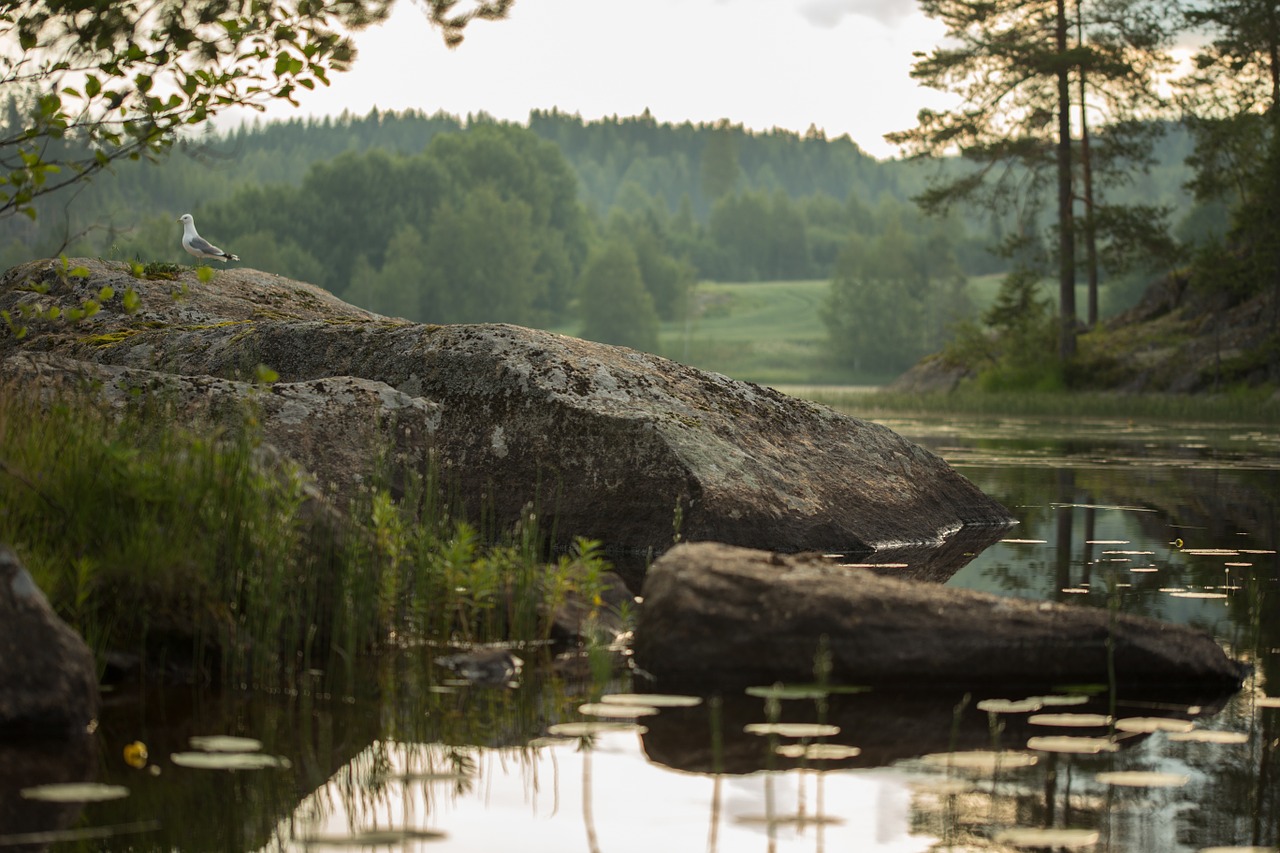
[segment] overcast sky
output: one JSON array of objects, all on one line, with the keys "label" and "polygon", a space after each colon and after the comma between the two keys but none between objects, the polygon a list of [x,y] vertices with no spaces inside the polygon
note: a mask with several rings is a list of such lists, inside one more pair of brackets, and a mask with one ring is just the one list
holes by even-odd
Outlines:
[{"label": "overcast sky", "polygon": [[914,0],[518,0],[506,21],[472,23],[462,46],[450,51],[413,0],[399,0],[388,23],[356,34],[359,56],[349,73],[332,75],[332,87],[300,95],[301,110],[278,104],[265,114],[269,118],[338,114],[346,109],[362,116],[371,109],[442,111],[461,116],[482,111],[503,119],[525,122],[531,109],[557,108],[589,120],[610,115],[631,116],[648,109],[662,122],[730,120],[757,131],[777,127],[803,132],[813,123],[832,137],[847,133],[861,148],[880,158],[897,153],[881,139],[884,133],[911,127],[921,106],[946,106],[946,96],[917,86],[909,77],[913,50],[929,50],[941,40],[942,26],[921,16]]}]

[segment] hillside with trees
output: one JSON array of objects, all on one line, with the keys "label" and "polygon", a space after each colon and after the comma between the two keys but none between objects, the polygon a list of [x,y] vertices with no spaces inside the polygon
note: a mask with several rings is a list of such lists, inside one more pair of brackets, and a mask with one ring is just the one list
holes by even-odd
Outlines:
[{"label": "hillside with trees", "polygon": [[[652,350],[654,323],[679,323],[701,307],[689,294],[697,281],[830,280],[832,289],[821,313],[830,338],[828,374],[888,376],[949,341],[954,324],[975,312],[966,281],[1006,271],[1010,261],[991,250],[1016,223],[1016,218],[962,207],[944,216],[924,216],[913,201],[939,175],[960,167],[955,161],[876,161],[847,139],[778,131],[754,133],[727,122],[699,125],[658,123],[648,115],[589,122],[558,111],[534,113],[526,126],[487,117],[373,112],[365,116],[272,123],[187,140],[162,161],[121,162],[71,196],[40,199],[35,222],[17,216],[0,221],[0,260],[4,265],[64,252],[134,261],[181,261],[176,216],[191,211],[207,233],[256,268],[311,282],[370,310],[424,322],[504,321],[565,330]],[[1151,182],[1169,207],[1185,207],[1184,136],[1170,135]],[[605,283],[599,269],[603,257],[626,258],[626,272]]]}]

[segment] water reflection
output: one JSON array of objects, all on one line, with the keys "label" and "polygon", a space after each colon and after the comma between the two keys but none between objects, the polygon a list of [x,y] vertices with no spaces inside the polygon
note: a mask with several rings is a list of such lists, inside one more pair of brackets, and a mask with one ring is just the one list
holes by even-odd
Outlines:
[{"label": "water reflection", "polygon": [[[1138,613],[1202,627],[1255,668],[1245,690],[1233,697],[1108,695],[1099,685],[1057,685],[1063,692],[1030,692],[1015,684],[998,694],[760,692],[715,698],[688,708],[669,701],[635,722],[579,713],[615,693],[644,692],[650,686],[626,671],[590,677],[591,667],[557,666],[549,652],[532,651],[516,688],[448,685],[426,649],[369,662],[363,686],[345,698],[302,687],[292,694],[211,696],[181,691],[110,696],[91,750],[37,757],[32,777],[125,785],[129,797],[46,812],[15,806],[17,761],[0,764],[0,842],[15,843],[17,828],[109,834],[107,827],[131,827],[131,833],[93,842],[24,839],[52,849],[582,851],[885,851],[1055,849],[1194,851],[1213,846],[1275,844],[1280,834],[1280,787],[1273,778],[1280,723],[1278,659],[1280,437],[1268,430],[1200,427],[1186,430],[1117,423],[1058,426],[1005,419],[989,423],[898,421],[894,428],[939,450],[982,488],[1014,511],[1022,523],[989,547],[962,548],[949,585]],[[263,754],[287,758],[287,765],[230,771],[182,767],[170,760],[200,735],[232,735],[260,740]],[[747,732],[752,723],[821,723],[836,733],[788,736]],[[878,561],[886,573],[922,572],[926,561],[907,553]],[[123,748],[144,742],[151,758],[142,770],[125,763]],[[610,728],[559,728],[590,721],[612,722]]]},{"label": "water reflection", "polygon": [[[769,774],[724,778],[666,772],[655,787],[653,769],[638,751],[636,732],[616,731],[595,736],[590,743],[559,741],[519,750],[474,750],[473,773],[463,787],[445,780],[418,781],[414,775],[419,768],[445,766],[456,748],[438,744],[376,744],[354,759],[342,775],[304,801],[283,825],[270,850],[302,849],[315,837],[335,839],[373,831],[407,832],[397,849],[491,851],[517,848],[523,851],[653,851],[658,845],[667,850],[845,850],[890,851],[927,849],[927,840],[912,835],[909,819],[910,784],[907,774],[848,775],[809,773]],[[342,796],[351,773],[358,778],[411,779],[379,786],[377,796],[353,799]],[[442,833],[443,842],[413,837],[424,832]]]}]

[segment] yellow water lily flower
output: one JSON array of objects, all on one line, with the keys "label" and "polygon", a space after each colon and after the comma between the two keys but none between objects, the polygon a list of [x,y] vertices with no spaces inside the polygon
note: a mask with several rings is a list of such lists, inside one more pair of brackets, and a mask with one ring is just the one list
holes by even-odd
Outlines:
[{"label": "yellow water lily flower", "polygon": [[148,752],[145,744],[139,741],[135,741],[125,746],[123,750],[124,761],[129,765],[137,769],[141,769],[146,766],[148,758]]}]

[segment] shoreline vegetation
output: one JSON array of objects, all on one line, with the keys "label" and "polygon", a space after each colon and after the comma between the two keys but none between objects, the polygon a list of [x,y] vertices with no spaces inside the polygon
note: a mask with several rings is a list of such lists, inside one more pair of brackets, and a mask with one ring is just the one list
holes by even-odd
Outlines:
[{"label": "shoreline vegetation", "polygon": [[1075,420],[1090,419],[1143,420],[1195,423],[1280,424],[1280,393],[1264,388],[1213,394],[1138,393],[1086,391],[990,391],[966,388],[951,392],[907,392],[872,386],[804,385],[779,384],[772,387],[787,394],[820,403],[859,417],[873,419],[880,415],[1035,417]]},{"label": "shoreline vegetation", "polygon": [[375,470],[367,493],[349,507],[335,507],[319,498],[307,474],[263,447],[252,403],[223,426],[201,432],[175,427],[163,401],[142,400],[122,414],[76,393],[60,398],[11,384],[0,387],[0,518],[5,536],[59,615],[84,637],[98,659],[101,677],[275,690],[319,676],[328,692],[350,692],[362,678],[361,656],[395,648],[512,643],[546,654],[556,636],[556,610],[567,604],[582,608],[580,637],[588,652],[612,642],[600,623],[631,617],[602,602],[609,567],[596,543],[579,539],[569,553],[546,555],[534,513],[513,531],[487,531],[460,519],[431,477],[419,477],[394,495]]},{"label": "shoreline vegetation", "polygon": [[[375,483],[360,504],[328,513],[309,488],[305,473],[262,452],[251,404],[238,421],[207,435],[174,428],[163,404],[144,402],[122,416],[81,397],[50,399],[29,388],[0,388],[0,497],[6,534],[57,612],[85,636],[105,673],[107,656],[136,658],[134,676],[145,680],[211,682],[270,690],[322,671],[337,691],[358,681],[360,657],[403,643],[445,646],[501,642],[549,649],[555,610],[572,597],[624,627],[635,614],[602,612],[602,576],[610,568],[597,543],[580,541],[569,555],[543,554],[535,516],[518,531],[481,531],[436,498],[443,491],[433,482],[416,482],[399,499]],[[1280,423],[1280,399],[1257,392],[1210,396],[1140,395],[1067,392],[1019,393],[901,393],[863,386],[782,386],[779,390],[864,417],[905,414],[1255,423]],[[585,638],[588,653],[612,638]]]}]

